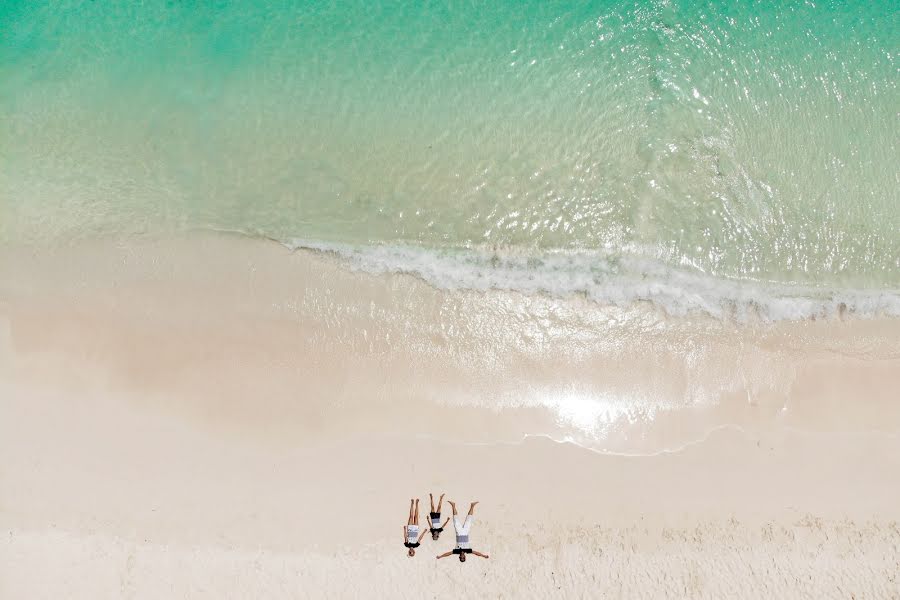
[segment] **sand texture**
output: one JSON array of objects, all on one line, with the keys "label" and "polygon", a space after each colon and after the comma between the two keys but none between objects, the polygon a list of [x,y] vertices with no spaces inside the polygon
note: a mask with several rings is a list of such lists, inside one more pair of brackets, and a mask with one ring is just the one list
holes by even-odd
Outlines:
[{"label": "sand texture", "polygon": [[[513,293],[440,291],[408,275],[372,275],[350,271],[334,258],[229,236],[194,235],[181,239],[86,243],[52,251],[4,247],[0,256],[0,598],[437,598],[466,596],[495,598],[900,598],[900,325],[889,318],[738,324],[697,316],[672,318],[650,307],[607,308],[580,298],[527,297]],[[452,526],[437,543],[427,537],[415,558],[407,558],[399,538],[410,496],[426,497],[443,491],[463,507],[480,499],[471,542],[491,559],[434,559],[453,546]]]}]

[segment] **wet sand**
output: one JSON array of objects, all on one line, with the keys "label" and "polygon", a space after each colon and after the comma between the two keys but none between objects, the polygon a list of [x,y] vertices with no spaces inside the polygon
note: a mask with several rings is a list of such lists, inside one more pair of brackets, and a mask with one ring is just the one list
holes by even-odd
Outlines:
[{"label": "wet sand", "polygon": [[[332,258],[238,237],[196,234],[188,238],[83,244],[51,251],[4,247],[0,257],[0,521],[6,534],[0,546],[0,595],[12,597],[408,597],[480,594],[490,597],[542,597],[563,591],[569,596],[660,597],[893,597],[899,596],[900,432],[900,325],[891,319],[735,324],[698,316],[673,319],[646,305],[623,310],[574,299],[436,290],[408,275],[375,276],[352,272]],[[408,560],[399,539],[409,497],[445,492],[462,506],[480,499],[472,545],[492,557],[465,563],[433,556],[452,548],[452,530]]]}]

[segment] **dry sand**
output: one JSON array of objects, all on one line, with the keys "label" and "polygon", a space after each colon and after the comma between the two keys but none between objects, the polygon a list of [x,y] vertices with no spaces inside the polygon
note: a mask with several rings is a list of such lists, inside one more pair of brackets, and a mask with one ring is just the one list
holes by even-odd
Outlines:
[{"label": "dry sand", "polygon": [[[900,598],[900,325],[887,319],[735,325],[698,317],[672,319],[648,307],[600,307],[581,299],[528,298],[505,292],[474,293],[437,291],[409,276],[353,274],[332,259],[239,238],[195,235],[182,239],[92,243],[54,251],[0,248],[0,598],[147,598],[548,597],[703,597]],[[480,499],[472,541],[490,560],[434,560],[452,546],[452,530],[435,543],[427,538],[413,560],[399,542],[409,497],[443,492],[462,505]]]}]

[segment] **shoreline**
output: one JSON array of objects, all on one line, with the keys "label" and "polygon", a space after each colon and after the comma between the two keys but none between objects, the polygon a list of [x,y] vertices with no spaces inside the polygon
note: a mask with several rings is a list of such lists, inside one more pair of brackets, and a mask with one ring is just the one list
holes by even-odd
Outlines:
[{"label": "shoreline", "polygon": [[607,307],[613,306],[627,310],[639,304],[661,310],[669,317],[709,317],[728,321],[741,326],[783,321],[859,318],[900,318],[900,288],[827,288],[807,283],[787,284],[761,278],[737,279],[732,277],[711,275],[698,268],[676,268],[652,257],[650,249],[618,256],[606,252],[575,249],[545,249],[537,255],[514,247],[474,246],[426,248],[413,244],[388,245],[374,244],[360,246],[298,239],[285,240],[269,237],[258,238],[237,230],[211,230],[216,233],[274,242],[290,250],[322,255],[358,272],[374,275],[409,275],[433,287],[447,291],[516,292],[526,296],[539,295],[563,301],[579,296]]},{"label": "shoreline", "polygon": [[[36,365],[35,379],[46,382],[40,361],[63,361],[51,377],[73,370],[96,378],[120,394],[165,395],[165,407],[204,418],[213,411],[273,429],[265,416],[255,420],[247,395],[263,395],[270,414],[300,404],[316,414],[321,431],[407,433],[406,424],[439,440],[471,442],[518,442],[528,436],[543,436],[614,454],[651,454],[679,449],[722,427],[737,427],[752,435],[768,430],[900,432],[900,407],[892,398],[900,383],[900,319],[840,319],[743,325],[704,316],[672,317],[642,303],[625,309],[576,298],[560,299],[505,291],[441,291],[408,274],[375,275],[351,271],[329,256],[289,252],[276,244],[226,236],[202,235],[173,239],[100,242],[43,253],[10,251],[0,267],[0,299],[7,318],[6,350],[21,377]],[[425,410],[440,416],[441,427],[430,426]],[[242,371],[239,381],[223,379],[221,374]],[[396,416],[405,416],[408,422],[398,427]],[[297,403],[297,393],[313,398]]]},{"label": "shoreline", "polygon": [[[785,596],[889,597],[899,593],[891,551],[900,543],[900,484],[889,475],[900,471],[900,319],[840,320],[741,326],[699,317],[671,318],[644,307],[606,307],[581,299],[530,298],[514,293],[439,291],[410,276],[357,274],[329,259],[237,237],[206,235],[174,239],[103,242],[45,252],[5,251],[0,262],[0,514],[6,536],[0,547],[0,590],[14,597],[308,596],[374,596],[543,595],[564,590],[571,595],[755,597],[761,588]],[[409,497],[432,491],[463,503],[480,499],[472,546],[492,555],[489,561],[436,563],[432,555],[452,548],[452,530],[409,561],[398,539]]]}]

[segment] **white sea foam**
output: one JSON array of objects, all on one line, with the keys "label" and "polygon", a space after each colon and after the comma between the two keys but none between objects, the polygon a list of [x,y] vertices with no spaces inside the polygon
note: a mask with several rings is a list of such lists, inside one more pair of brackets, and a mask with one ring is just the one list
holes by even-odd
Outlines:
[{"label": "white sea foam", "polygon": [[725,279],[687,268],[674,268],[660,261],[636,255],[613,255],[598,251],[547,251],[539,255],[510,249],[433,249],[411,246],[370,245],[356,246],[295,239],[282,244],[293,250],[302,249],[336,255],[352,269],[374,274],[401,273],[413,275],[440,289],[505,290],[554,296],[583,295],[597,302],[625,307],[636,302],[651,302],[676,317],[698,312],[742,322],[755,319],[770,321],[841,317],[851,315],[859,317],[900,316],[900,290],[827,289],[762,282]]}]

